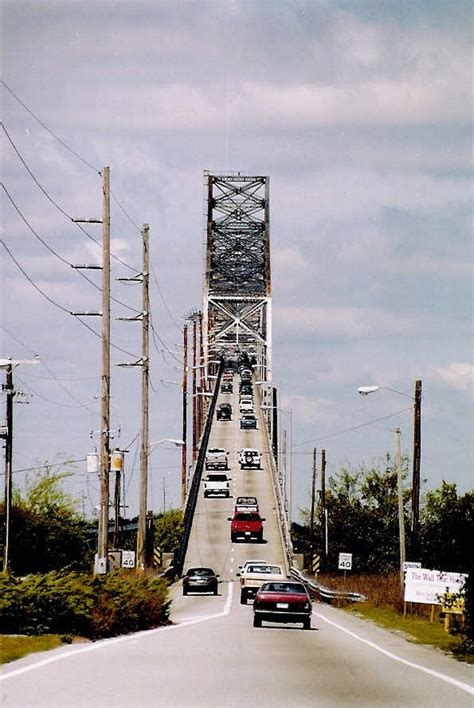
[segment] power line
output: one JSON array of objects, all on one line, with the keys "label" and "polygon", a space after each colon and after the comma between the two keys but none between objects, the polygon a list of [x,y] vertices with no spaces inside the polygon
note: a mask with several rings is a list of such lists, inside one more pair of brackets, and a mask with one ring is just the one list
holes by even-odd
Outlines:
[{"label": "power line", "polygon": [[[47,191],[41,184],[32,171],[21,154],[2,121],[1,125],[10,143],[24,167],[35,183],[50,202],[72,223],[94,243],[101,249],[101,243],[96,239],[79,223],[55,201]],[[136,271],[137,270],[111,252],[111,257],[119,263],[132,271]],[[115,198],[117,202],[127,216],[127,214],[116,198]]]},{"label": "power line", "polygon": [[179,332],[181,332],[181,326],[180,326],[171,312],[164,297],[157,277],[153,266],[151,266],[151,271],[152,275],[165,309],[169,316],[171,320]]},{"label": "power line", "polygon": [[141,228],[133,219],[125,209],[123,205],[118,199],[114,193],[113,190],[110,190],[113,199],[130,222],[141,234]]},{"label": "power line", "polygon": [[[74,314],[69,310],[68,310],[48,296],[33,280],[26,272],[15,258],[3,239],[1,239],[0,242],[3,246],[12,260],[24,276],[37,291],[47,300],[57,308],[69,315]],[[73,315],[79,322],[98,338],[102,340],[102,336],[79,317],[81,316]],[[129,356],[139,359],[137,355],[130,352],[112,343],[111,342],[111,347]]]},{"label": "power line", "polygon": [[[0,186],[1,186],[12,205],[27,227],[42,244],[56,257],[62,262],[72,268],[73,265],[56,252],[39,234],[32,226],[26,218],[3,183]],[[96,284],[96,283],[80,270],[77,270],[77,273],[98,291],[102,293],[102,288]],[[136,313],[136,309],[111,296],[111,300],[131,311]]]},{"label": "power line", "polygon": [[36,391],[27,383],[23,379],[21,375],[17,374],[16,377],[30,392],[39,398],[43,399],[48,403],[52,405],[68,408],[84,408],[98,417],[99,413],[90,408],[84,403],[79,401],[78,404],[66,404],[58,402],[53,401],[42,394],[41,394]]},{"label": "power line", "polygon": [[358,425],[333,433],[323,436],[304,441],[296,444],[292,446],[292,449],[296,447],[304,445],[310,443],[323,440],[353,431],[376,423],[396,416],[407,411],[412,410],[412,407],[409,407],[390,414],[377,419],[374,419]]},{"label": "power line", "polygon": [[49,133],[67,150],[83,163],[91,169],[100,176],[101,172],[95,166],[79,154],[57,135],[20,99],[6,83],[2,78],[1,83],[6,89],[28,113]]}]

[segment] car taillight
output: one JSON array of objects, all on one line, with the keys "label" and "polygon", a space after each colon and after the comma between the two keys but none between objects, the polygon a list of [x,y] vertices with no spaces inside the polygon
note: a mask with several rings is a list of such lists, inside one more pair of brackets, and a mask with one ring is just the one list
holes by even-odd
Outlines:
[{"label": "car taillight", "polygon": [[311,604],[310,602],[306,602],[304,606],[305,611],[306,610],[310,610],[311,608]]}]

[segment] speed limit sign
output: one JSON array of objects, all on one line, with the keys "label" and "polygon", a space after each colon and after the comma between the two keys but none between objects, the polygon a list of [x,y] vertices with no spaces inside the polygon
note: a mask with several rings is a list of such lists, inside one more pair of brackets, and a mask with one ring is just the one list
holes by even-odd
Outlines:
[{"label": "speed limit sign", "polygon": [[339,553],[338,565],[338,569],[343,570],[351,570],[352,568],[352,554],[350,553]]}]

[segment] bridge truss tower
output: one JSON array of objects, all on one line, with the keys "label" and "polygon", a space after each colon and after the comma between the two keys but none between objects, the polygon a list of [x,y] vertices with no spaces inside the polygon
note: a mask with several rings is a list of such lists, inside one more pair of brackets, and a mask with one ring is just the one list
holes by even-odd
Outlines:
[{"label": "bridge truss tower", "polygon": [[271,356],[272,338],[271,315],[271,282],[269,216],[269,178],[264,176],[224,175],[214,175],[205,171],[206,215],[206,256],[203,311],[204,347],[207,361],[216,357],[236,359],[244,352],[257,360],[259,378],[271,383]]}]

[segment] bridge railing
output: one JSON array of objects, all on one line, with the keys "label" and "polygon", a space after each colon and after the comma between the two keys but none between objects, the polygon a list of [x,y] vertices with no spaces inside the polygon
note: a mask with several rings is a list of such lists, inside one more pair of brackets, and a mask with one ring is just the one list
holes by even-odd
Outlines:
[{"label": "bridge railing", "polygon": [[203,433],[200,442],[198,454],[190,487],[187,497],[183,523],[183,534],[181,544],[175,555],[172,570],[173,575],[180,576],[182,572],[192,527],[193,519],[199,493],[200,485],[205,464],[205,459],[217,400],[220,388],[220,382],[224,365],[222,360],[218,372],[212,399],[208,409],[208,413]]},{"label": "bridge railing", "polygon": [[279,480],[279,474],[273,452],[270,436],[266,422],[266,418],[261,408],[262,400],[258,388],[256,395],[260,412],[260,421],[263,423],[266,458],[270,469],[276,508],[278,516],[281,542],[285,557],[286,573],[288,575],[293,563],[293,548],[285,506],[282,491]]}]

